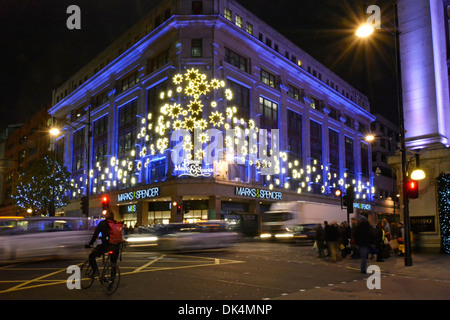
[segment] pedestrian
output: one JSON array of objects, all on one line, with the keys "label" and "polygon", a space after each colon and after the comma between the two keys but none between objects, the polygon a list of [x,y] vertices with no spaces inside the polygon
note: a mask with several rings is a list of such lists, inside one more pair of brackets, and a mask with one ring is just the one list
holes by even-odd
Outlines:
[{"label": "pedestrian", "polygon": [[403,222],[398,222],[397,236],[397,240],[399,245],[398,249],[399,253],[399,256],[404,256],[405,249],[404,244],[404,232]]},{"label": "pedestrian", "polygon": [[357,223],[355,218],[351,218],[351,238],[350,242],[351,254],[351,258],[354,259],[358,259],[359,257],[359,253],[357,248],[355,244],[355,240],[354,235]]},{"label": "pedestrian", "polygon": [[381,223],[384,233],[384,245],[382,257],[383,259],[391,257],[390,256],[391,248],[391,244],[392,236],[390,227],[389,223],[387,219],[383,219]]},{"label": "pedestrian", "polygon": [[351,253],[351,250],[349,245],[350,243],[351,233],[351,229],[347,221],[343,221],[340,226],[339,229],[340,240],[341,254],[343,258],[344,258]]},{"label": "pedestrian", "polygon": [[336,262],[338,260],[342,260],[342,258],[339,246],[339,234],[338,223],[337,221],[333,221],[329,226],[328,224],[328,229],[326,229],[325,235],[325,239],[328,245],[328,248],[330,252],[331,256],[332,262]]},{"label": "pedestrian", "polygon": [[323,259],[324,255],[325,235],[325,231],[322,226],[323,225],[319,224],[316,230],[315,237],[315,239],[318,251],[318,257]]},{"label": "pedestrian", "polygon": [[381,220],[377,225],[376,228],[376,239],[375,244],[377,256],[376,262],[384,262],[384,260],[382,258],[384,247],[385,233],[382,224]]},{"label": "pedestrian", "polygon": [[324,249],[327,249],[327,255],[325,256],[329,257],[330,255],[330,250],[327,240],[327,232],[329,232],[328,229],[329,231],[329,226],[328,221],[324,221],[324,232],[325,236]]},{"label": "pedestrian", "polygon": [[361,260],[360,269],[361,273],[367,273],[367,260],[369,252],[369,248],[375,243],[374,236],[373,227],[369,224],[368,220],[364,216],[360,216],[357,220],[357,225],[356,225],[354,234],[355,244],[358,248],[359,254]]},{"label": "pedestrian", "polygon": [[387,219],[383,219],[382,221],[382,225],[385,232],[385,236],[388,242],[392,240],[392,236],[391,232],[390,225]]}]

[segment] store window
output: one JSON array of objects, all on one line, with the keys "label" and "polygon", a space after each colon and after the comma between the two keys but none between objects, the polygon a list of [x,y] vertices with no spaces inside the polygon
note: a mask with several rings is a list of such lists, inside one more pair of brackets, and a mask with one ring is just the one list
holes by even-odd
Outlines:
[{"label": "store window", "polygon": [[202,39],[200,38],[193,38],[195,39],[191,39],[191,56],[194,57],[202,57]]},{"label": "store window", "polygon": [[274,129],[278,128],[278,104],[275,103],[269,100],[262,97],[260,97],[259,100],[261,117],[260,118],[260,128],[263,129]]},{"label": "store window", "polygon": [[261,69],[260,74],[260,81],[268,85],[273,88],[275,88],[275,75],[274,75],[270,73],[265,70]]},{"label": "store window", "polygon": [[232,12],[229,8],[225,8],[224,11],[224,16],[227,20],[232,21]]}]

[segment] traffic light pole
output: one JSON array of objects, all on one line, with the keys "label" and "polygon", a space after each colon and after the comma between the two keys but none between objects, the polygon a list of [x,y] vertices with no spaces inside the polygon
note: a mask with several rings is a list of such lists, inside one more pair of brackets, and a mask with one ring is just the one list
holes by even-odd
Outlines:
[{"label": "traffic light pole", "polygon": [[399,42],[400,33],[398,25],[398,15],[397,0],[393,1],[395,20],[395,42],[396,60],[397,82],[397,89],[399,124],[401,154],[402,187],[403,199],[404,226],[405,266],[412,266],[410,235],[409,207],[409,203],[407,195],[407,187],[406,183],[407,179],[406,170],[406,154],[405,131],[403,108],[403,100],[402,96],[403,90],[402,88],[400,51]]},{"label": "traffic light pole", "polygon": [[92,132],[90,114],[90,106],[89,104],[88,109],[87,121],[88,131],[87,151],[86,159],[87,157],[87,162],[86,183],[86,204],[87,208],[86,209],[86,218],[90,217],[89,216],[89,206],[90,186],[90,151]]},{"label": "traffic light pole", "polygon": [[[90,166],[91,158],[90,160],[91,142],[92,133],[91,112],[91,107],[89,104],[87,111],[87,122],[75,121],[68,121],[63,118],[59,118],[53,117],[51,118],[63,121],[67,125],[75,129],[72,124],[83,124],[87,126],[88,130],[87,137],[88,141],[85,140],[86,154],[86,168],[85,179],[86,177],[85,198],[80,198],[81,207],[84,209],[87,219],[89,215],[89,208],[90,186]],[[55,153],[56,151],[56,138],[55,140]],[[59,128],[57,131],[59,132]],[[54,199],[52,202],[54,203]],[[56,160],[56,153],[55,158]]]}]

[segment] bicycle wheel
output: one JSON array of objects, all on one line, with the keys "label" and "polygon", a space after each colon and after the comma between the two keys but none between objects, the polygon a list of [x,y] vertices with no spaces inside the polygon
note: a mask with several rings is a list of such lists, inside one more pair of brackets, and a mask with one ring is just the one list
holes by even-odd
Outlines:
[{"label": "bicycle wheel", "polygon": [[85,289],[89,288],[93,283],[95,278],[94,278],[93,274],[93,270],[89,262],[89,260],[86,260],[83,264],[81,268],[81,276],[80,283],[82,288]]},{"label": "bicycle wheel", "polygon": [[108,295],[112,294],[116,291],[119,286],[120,280],[120,270],[117,264],[112,264],[109,260],[105,266],[104,266],[101,279],[101,283],[103,291]]}]

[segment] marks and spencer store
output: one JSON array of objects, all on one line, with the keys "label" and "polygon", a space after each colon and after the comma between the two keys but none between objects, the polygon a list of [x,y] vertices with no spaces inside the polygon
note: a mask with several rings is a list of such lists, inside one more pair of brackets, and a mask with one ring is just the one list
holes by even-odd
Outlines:
[{"label": "marks and spencer store", "polygon": [[[57,152],[63,155],[65,165],[72,172],[73,182],[72,203],[65,209],[65,213],[80,214],[80,199],[88,190],[90,194],[90,217],[100,213],[100,195],[108,195],[114,212],[128,223],[147,224],[184,221],[194,219],[220,219],[241,212],[258,215],[276,201],[299,200],[340,204],[334,190],[353,187],[357,198],[369,202],[374,194],[371,159],[371,145],[361,139],[375,117],[369,113],[369,99],[234,0],[205,0],[193,11],[192,0],[165,0],[120,38],[100,54],[53,93],[53,104],[48,112],[56,119],[61,119],[61,134],[55,141]],[[178,213],[175,204],[189,203],[189,212]]]}]

